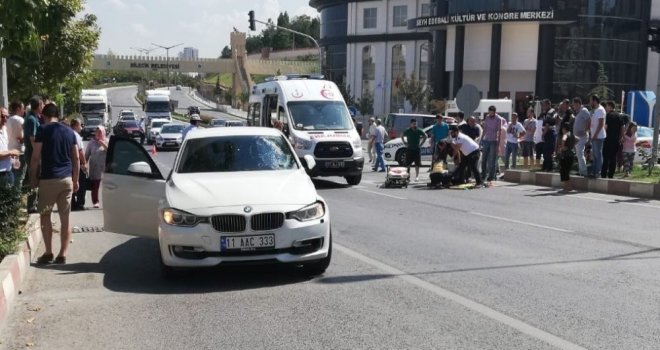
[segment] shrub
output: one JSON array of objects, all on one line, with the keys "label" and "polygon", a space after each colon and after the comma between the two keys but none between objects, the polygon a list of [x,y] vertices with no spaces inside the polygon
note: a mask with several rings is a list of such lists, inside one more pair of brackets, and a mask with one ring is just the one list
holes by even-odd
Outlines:
[{"label": "shrub", "polygon": [[20,190],[12,186],[0,186],[0,259],[6,255],[14,253],[17,246],[25,236],[22,228],[21,212],[22,202],[22,195]]}]

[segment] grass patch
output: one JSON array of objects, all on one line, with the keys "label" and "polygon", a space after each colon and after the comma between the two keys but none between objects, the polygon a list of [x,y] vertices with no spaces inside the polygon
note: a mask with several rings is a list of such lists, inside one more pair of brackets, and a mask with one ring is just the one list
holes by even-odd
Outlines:
[{"label": "grass patch", "polygon": [[[648,176],[648,168],[643,168],[640,166],[634,166],[633,170],[630,177],[624,178],[624,179],[632,181],[647,183],[660,183],[660,167],[656,166],[652,171],[651,176]],[[623,174],[615,174],[615,178],[619,179],[623,178]]]},{"label": "grass patch", "polygon": [[90,87],[90,89],[104,89],[114,87],[121,87],[135,85],[139,84],[136,82],[122,82],[120,83],[110,83],[94,85],[95,86]]},{"label": "grass patch", "polygon": [[0,186],[0,260],[5,256],[14,253],[18,245],[25,237],[25,224],[27,220],[27,214],[20,209],[26,207],[25,199],[22,195],[21,190],[13,187]]},{"label": "grass patch", "polygon": [[[225,73],[220,75],[220,85],[227,88],[232,88],[232,73]],[[267,75],[259,74],[251,74],[251,79],[255,84],[259,83],[264,82],[267,77],[274,76],[271,74]],[[204,83],[208,84],[215,85],[217,81],[218,74],[210,74],[204,79]]]}]

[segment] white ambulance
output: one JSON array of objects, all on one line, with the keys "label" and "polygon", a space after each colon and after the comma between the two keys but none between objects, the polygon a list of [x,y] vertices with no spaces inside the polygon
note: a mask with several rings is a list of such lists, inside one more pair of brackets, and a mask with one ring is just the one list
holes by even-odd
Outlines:
[{"label": "white ambulance", "polygon": [[[248,125],[272,127],[277,123],[282,123],[282,130],[292,144],[311,177],[322,176],[343,176],[349,185],[358,185],[361,181],[364,162],[361,139],[352,120],[340,90],[332,81],[323,80],[323,76],[303,75],[289,75],[274,77],[252,87],[249,99]],[[311,170],[305,165],[304,155],[310,155],[314,157],[316,164]]]}]

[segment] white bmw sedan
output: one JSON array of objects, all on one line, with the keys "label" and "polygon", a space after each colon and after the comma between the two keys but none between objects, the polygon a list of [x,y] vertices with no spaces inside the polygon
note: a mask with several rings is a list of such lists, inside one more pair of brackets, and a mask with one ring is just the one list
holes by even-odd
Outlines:
[{"label": "white bmw sedan", "polygon": [[[310,274],[322,274],[329,265],[331,257],[331,239],[330,216],[326,202],[318,195],[312,182],[285,136],[277,129],[251,127],[201,129],[188,135],[176,157],[172,171],[166,179],[143,147],[133,140],[113,137],[110,141],[103,183],[104,227],[106,231],[157,239],[160,247],[161,265],[165,273],[171,273],[174,268],[201,267],[242,263],[289,263],[302,266],[303,271]],[[310,156],[306,161],[309,166],[314,167],[314,159]]]}]

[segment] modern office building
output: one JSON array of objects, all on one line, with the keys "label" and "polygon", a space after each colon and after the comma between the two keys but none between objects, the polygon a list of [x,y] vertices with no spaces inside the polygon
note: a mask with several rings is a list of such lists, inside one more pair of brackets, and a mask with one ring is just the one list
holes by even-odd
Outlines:
[{"label": "modern office building", "polygon": [[198,59],[199,57],[198,53],[198,49],[193,47],[184,47],[182,52],[179,53],[179,58],[186,59]]},{"label": "modern office building", "polygon": [[660,56],[647,48],[647,29],[651,18],[660,18],[660,0],[379,0],[311,0],[309,4],[321,13],[321,44],[324,51],[324,74],[339,84],[348,86],[355,97],[372,98],[376,115],[410,108],[398,89],[403,79],[413,76],[432,85],[434,97],[453,98],[460,87],[467,83],[477,86],[484,98],[512,98],[520,108],[529,94],[554,100],[576,96],[585,97],[595,91],[607,98],[619,100],[623,90],[657,90]]}]

